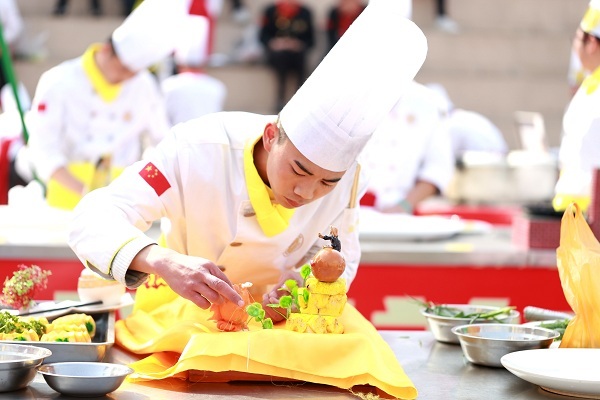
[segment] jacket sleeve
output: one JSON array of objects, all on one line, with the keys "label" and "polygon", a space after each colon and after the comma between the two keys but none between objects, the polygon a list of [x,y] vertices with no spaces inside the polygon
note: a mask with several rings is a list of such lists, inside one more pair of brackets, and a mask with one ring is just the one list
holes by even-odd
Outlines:
[{"label": "jacket sleeve", "polygon": [[152,154],[150,159],[137,162],[126,168],[120,176],[108,186],[91,192],[84,197],[75,208],[69,230],[68,243],[84,265],[108,279],[114,279],[131,288],[139,286],[145,279],[145,274],[128,271],[129,265],[137,253],[148,245],[155,244],[155,240],[145,234],[154,222],[165,216],[167,207],[171,212],[181,215],[178,181],[178,164],[176,134],[171,132]]}]

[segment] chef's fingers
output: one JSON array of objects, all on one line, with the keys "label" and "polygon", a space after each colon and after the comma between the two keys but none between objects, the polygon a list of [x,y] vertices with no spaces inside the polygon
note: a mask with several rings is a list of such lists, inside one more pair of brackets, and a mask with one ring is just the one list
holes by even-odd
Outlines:
[{"label": "chef's fingers", "polygon": [[212,275],[224,281],[231,287],[233,287],[232,283],[224,272],[224,267],[218,266],[212,263],[204,265],[209,271]]},{"label": "chef's fingers", "polygon": [[205,296],[209,301],[213,302],[217,302],[221,301],[220,295],[226,299],[241,307],[245,306],[245,303],[241,296],[234,290],[230,282],[227,282],[215,276],[209,276],[206,281],[206,285],[213,291],[207,291]]},{"label": "chef's fingers", "polygon": [[190,297],[188,297],[188,300],[192,301],[194,303],[198,306],[203,309],[207,309],[211,306],[211,302],[210,302],[201,294],[197,292],[192,292]]}]

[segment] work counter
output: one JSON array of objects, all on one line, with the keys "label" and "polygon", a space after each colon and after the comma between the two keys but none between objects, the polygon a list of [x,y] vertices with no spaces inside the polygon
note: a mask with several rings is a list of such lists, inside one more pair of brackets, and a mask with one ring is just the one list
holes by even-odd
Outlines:
[{"label": "work counter", "polygon": [[[493,368],[474,365],[464,359],[460,346],[436,342],[428,331],[381,331],[381,335],[390,346],[419,393],[418,400],[428,400],[453,399],[458,400],[477,399],[500,400],[509,399],[514,400],[565,399],[571,398],[550,393],[533,384],[516,377],[504,368]],[[345,390],[327,386],[306,383],[272,382],[192,383],[180,380],[168,379],[167,380],[137,383],[126,382],[116,391],[103,398],[119,400],[166,399],[203,399],[207,400],[226,399],[289,399],[293,398],[316,399],[354,399],[359,398]],[[33,382],[26,388],[18,391],[0,394],[0,399],[23,400],[64,398],[48,386],[41,375],[37,374]],[[128,363],[135,359],[117,348],[112,348],[104,362]]]},{"label": "work counter", "polygon": [[[570,310],[563,294],[556,264],[556,251],[527,249],[512,243],[510,226],[489,225],[486,229],[464,230],[427,240],[412,239],[408,240],[397,235],[374,232],[361,233],[362,258],[358,272],[348,294],[353,305],[379,329],[424,329],[425,322],[419,311],[420,306],[416,299],[444,303],[473,303],[491,305],[513,305],[520,311],[529,305],[557,310]],[[74,292],[82,266],[57,229],[44,234],[20,225],[12,230],[10,241],[2,234],[9,231],[5,223],[0,223],[0,281],[21,263],[38,265],[53,272],[48,287],[39,298],[55,299],[57,292]],[[3,218],[13,211],[0,206],[0,222]],[[159,226],[154,225],[150,234],[158,236]]]}]

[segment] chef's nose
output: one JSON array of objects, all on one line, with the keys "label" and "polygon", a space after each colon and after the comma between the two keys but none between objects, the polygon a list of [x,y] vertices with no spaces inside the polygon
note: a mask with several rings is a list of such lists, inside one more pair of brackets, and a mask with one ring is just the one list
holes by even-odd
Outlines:
[{"label": "chef's nose", "polygon": [[295,185],[294,193],[297,195],[306,200],[311,200],[314,198],[315,188],[313,184],[309,183],[299,183]]}]

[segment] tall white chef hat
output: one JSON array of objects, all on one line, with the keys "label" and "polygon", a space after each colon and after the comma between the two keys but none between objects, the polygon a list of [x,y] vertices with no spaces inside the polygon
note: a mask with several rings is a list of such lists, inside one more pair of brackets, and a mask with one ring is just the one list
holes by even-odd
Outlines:
[{"label": "tall white chef hat", "polygon": [[171,1],[155,1],[145,0],[134,10],[112,34],[112,40],[115,51],[121,62],[132,71],[139,71],[149,67],[155,63],[160,61],[172,53],[179,36],[179,26],[184,16],[179,8],[171,6]]},{"label": "tall white chef hat", "polygon": [[600,37],[600,0],[591,0],[589,4],[588,8],[581,21],[580,27],[583,31],[598,37]]},{"label": "tall white chef hat", "polygon": [[412,22],[404,17],[401,2],[394,0],[371,0],[368,5],[280,113],[280,122],[289,139],[304,156],[322,168],[332,171],[345,171],[352,165],[379,123],[390,111],[399,99],[406,87],[413,79],[424,62],[427,51],[427,41],[421,30]]},{"label": "tall white chef hat", "polygon": [[201,66],[206,62],[208,55],[209,23],[207,18],[199,15],[189,15],[183,21],[181,27],[181,36],[176,45],[174,53],[174,57],[175,63],[179,65],[196,66]]}]

